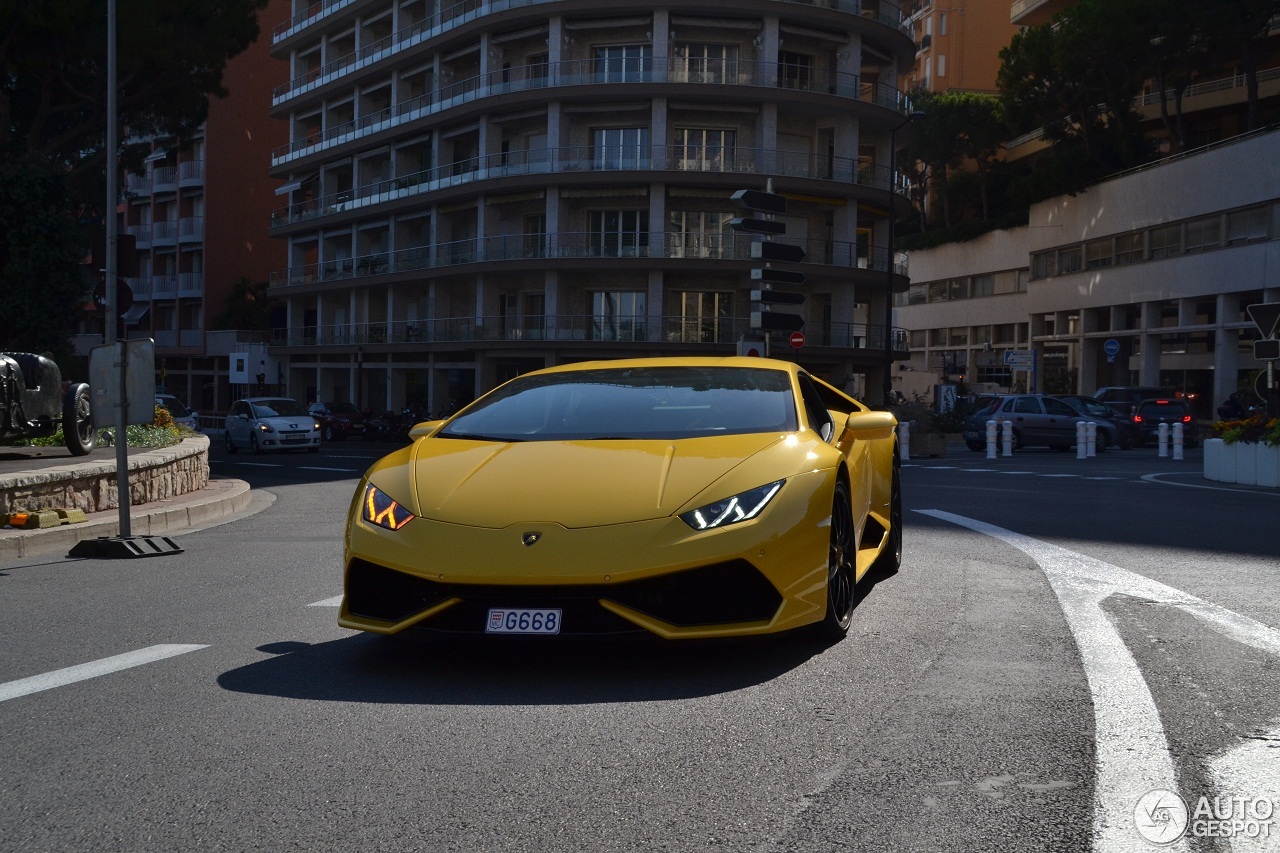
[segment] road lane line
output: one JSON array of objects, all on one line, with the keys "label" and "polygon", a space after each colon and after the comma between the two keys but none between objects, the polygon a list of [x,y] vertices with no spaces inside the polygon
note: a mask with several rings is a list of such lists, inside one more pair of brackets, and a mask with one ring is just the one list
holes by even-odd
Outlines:
[{"label": "road lane line", "polygon": [[337,596],[309,604],[308,607],[340,607],[342,599],[342,595],[341,594]]},{"label": "road lane line", "polygon": [[[939,510],[920,510],[924,514],[994,537],[1031,556],[1040,566],[1057,597],[1078,648],[1094,706],[1096,778],[1094,800],[1093,850],[1112,851],[1149,849],[1135,825],[1134,808],[1140,797],[1155,789],[1178,791],[1177,778],[1159,713],[1139,667],[1100,604],[1116,590],[1113,585],[1091,582],[1096,560],[990,524]],[[1187,850],[1182,839],[1164,849]]]},{"label": "road lane line", "polygon": [[283,463],[248,462],[228,460],[223,460],[230,464],[254,467],[283,467]]},{"label": "road lane line", "polygon": [[161,644],[83,664],[0,684],[0,702],[108,674],[205,648],[208,645],[180,644]]},{"label": "road lane line", "polygon": [[340,472],[355,473],[359,470],[357,469],[332,467],[310,466],[297,466],[297,470],[308,470],[334,472]]}]

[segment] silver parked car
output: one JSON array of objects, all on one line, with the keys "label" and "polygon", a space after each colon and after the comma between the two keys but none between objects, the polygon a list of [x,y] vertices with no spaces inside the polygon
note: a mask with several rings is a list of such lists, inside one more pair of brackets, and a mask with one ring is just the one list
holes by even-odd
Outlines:
[{"label": "silver parked car", "polygon": [[191,410],[177,397],[171,394],[161,392],[157,392],[155,396],[155,405],[164,408],[170,413],[174,423],[184,425],[196,432],[200,431],[198,420],[198,412]]},{"label": "silver parked car", "polygon": [[321,440],[321,426],[314,416],[299,402],[290,398],[268,397],[256,397],[239,400],[232,404],[226,419],[225,437],[227,452],[234,453],[243,447],[258,453],[268,450],[282,450],[303,449],[313,453],[318,452]]},{"label": "silver parked car", "polygon": [[1103,452],[1108,446],[1118,446],[1115,423],[1106,418],[1080,413],[1065,401],[1044,394],[1022,394],[998,397],[987,407],[966,417],[963,428],[965,443],[971,450],[980,451],[986,448],[986,421],[996,420],[998,432],[1002,433],[1004,421],[1010,421],[1012,425],[1014,447],[1043,446],[1066,451],[1076,444],[1077,421],[1096,423],[1096,452]]}]

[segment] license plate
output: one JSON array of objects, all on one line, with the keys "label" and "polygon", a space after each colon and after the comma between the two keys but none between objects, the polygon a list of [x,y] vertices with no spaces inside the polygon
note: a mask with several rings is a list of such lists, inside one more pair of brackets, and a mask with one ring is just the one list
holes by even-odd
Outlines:
[{"label": "license plate", "polygon": [[512,634],[556,634],[560,633],[562,611],[558,609],[540,609],[524,608],[498,609],[488,610],[488,619],[485,633]]}]

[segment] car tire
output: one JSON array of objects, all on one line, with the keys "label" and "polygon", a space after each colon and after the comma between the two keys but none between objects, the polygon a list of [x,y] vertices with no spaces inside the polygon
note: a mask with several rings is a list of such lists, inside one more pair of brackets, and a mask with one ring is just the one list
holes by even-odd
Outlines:
[{"label": "car tire", "polygon": [[234,443],[229,430],[229,429],[224,432],[225,444],[226,450],[228,454],[234,454],[238,452],[238,448]]},{"label": "car tire", "polygon": [[83,383],[73,383],[68,389],[64,399],[63,409],[62,426],[65,445],[74,456],[83,456],[89,454],[95,444],[91,410],[91,399],[89,386]]},{"label": "car tire", "polygon": [[255,454],[261,454],[263,451],[258,441],[256,433],[250,432],[250,450]]},{"label": "car tire", "polygon": [[1106,451],[1109,447],[1111,443],[1110,439],[1107,433],[1099,430],[1096,434],[1095,443],[1095,453],[1100,454]]},{"label": "car tire", "polygon": [[322,440],[331,442],[335,440],[335,434],[332,425],[327,425],[323,428],[322,435]]},{"label": "car tire", "polygon": [[869,570],[879,575],[892,575],[900,569],[902,560],[903,536],[903,512],[900,479],[900,458],[895,445],[892,469],[888,537],[883,549],[872,564]]},{"label": "car tire", "polygon": [[837,642],[846,636],[851,625],[855,599],[856,547],[851,505],[848,486],[842,481],[837,481],[833,499],[828,560],[827,603],[824,618],[817,626],[817,635],[827,642]]},{"label": "car tire", "polygon": [[986,444],[974,441],[967,441],[966,445],[970,451],[979,452],[985,450],[985,445]]}]

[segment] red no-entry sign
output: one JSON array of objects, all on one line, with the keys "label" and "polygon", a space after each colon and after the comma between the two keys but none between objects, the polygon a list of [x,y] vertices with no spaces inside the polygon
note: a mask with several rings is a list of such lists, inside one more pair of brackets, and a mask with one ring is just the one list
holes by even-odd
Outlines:
[{"label": "red no-entry sign", "polygon": [[789,341],[792,347],[799,349],[804,346],[806,339],[804,333],[799,331],[791,333]]}]

